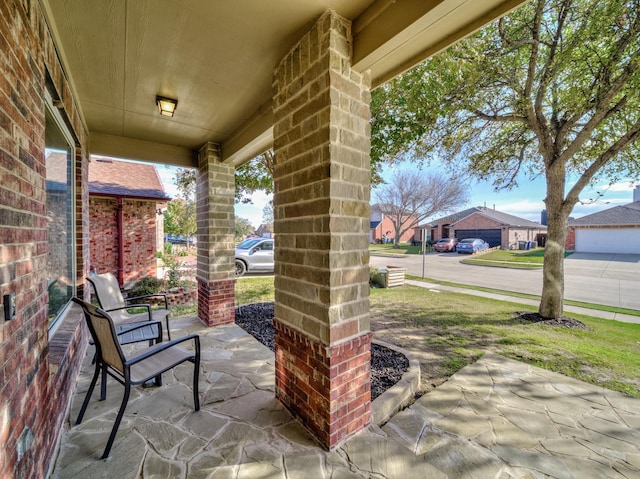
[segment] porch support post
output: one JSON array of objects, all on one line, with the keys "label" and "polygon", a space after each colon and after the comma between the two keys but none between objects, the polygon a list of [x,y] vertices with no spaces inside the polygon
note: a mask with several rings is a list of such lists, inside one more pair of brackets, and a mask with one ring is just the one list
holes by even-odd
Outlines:
[{"label": "porch support post", "polygon": [[351,70],[351,24],[331,11],[327,11],[276,68],[274,80],[274,104],[275,194],[274,198],[275,266],[276,396],[325,447],[331,449],[370,423],[371,411],[370,381],[369,266],[368,240],[369,232],[370,134],[370,77]]},{"label": "porch support post", "polygon": [[198,317],[205,325],[212,326],[233,323],[235,319],[234,221],[235,171],[234,165],[222,164],[219,145],[209,142],[199,150],[196,193],[197,205],[197,272],[198,294]]}]

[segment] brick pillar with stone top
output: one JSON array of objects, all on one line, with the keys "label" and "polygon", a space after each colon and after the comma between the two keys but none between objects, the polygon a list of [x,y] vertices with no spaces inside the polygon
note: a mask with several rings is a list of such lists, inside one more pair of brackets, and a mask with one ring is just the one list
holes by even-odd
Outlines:
[{"label": "brick pillar with stone top", "polygon": [[235,319],[235,272],[234,265],[235,243],[234,239],[235,221],[234,211],[235,191],[235,167],[221,162],[219,145],[210,142],[204,145],[199,152],[196,188],[197,208],[197,272],[198,294],[198,317],[205,325],[214,326],[233,323]]},{"label": "brick pillar with stone top", "polygon": [[275,264],[276,396],[325,448],[333,448],[369,424],[371,415],[370,374],[371,335],[369,328],[369,255],[368,251],[370,180],[370,76],[351,70],[351,24],[331,11],[327,11],[280,63],[274,76],[274,111],[275,189],[274,202]]}]

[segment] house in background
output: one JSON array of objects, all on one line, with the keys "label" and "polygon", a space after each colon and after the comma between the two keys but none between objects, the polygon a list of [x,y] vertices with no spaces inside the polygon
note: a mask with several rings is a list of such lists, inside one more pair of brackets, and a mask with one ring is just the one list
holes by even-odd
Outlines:
[{"label": "house in background", "polygon": [[427,225],[422,225],[420,229],[430,228],[432,241],[450,237],[460,239],[475,237],[483,239],[493,247],[499,246],[503,249],[517,249],[520,242],[543,242],[547,230],[546,226],[486,207],[474,207],[440,218]]},{"label": "house in background", "polygon": [[614,207],[569,221],[569,230],[565,244],[565,250],[589,253],[603,253],[640,254],[640,186],[636,186],[633,192],[633,202],[625,205]]},{"label": "house in background", "polygon": [[90,260],[91,270],[99,273],[110,272],[114,273],[122,286],[148,276],[157,276],[156,252],[163,247],[164,218],[162,214],[162,209],[170,199],[167,195],[154,165],[121,161],[93,156],[89,166],[89,206]]},{"label": "house in background", "polygon": [[[380,204],[373,204],[370,209],[370,229],[369,244],[382,243],[388,238],[389,241],[393,241],[395,234],[394,222],[390,216],[383,213]],[[410,228],[402,234],[400,238],[400,242],[403,243],[411,242],[414,238],[414,228]],[[409,217],[403,221],[403,226],[412,221]]]},{"label": "house in background", "polygon": [[273,237],[273,233],[272,228],[273,228],[273,224],[267,224],[263,223],[259,225],[259,226],[256,230],[255,234],[260,237],[265,238],[271,238]]}]

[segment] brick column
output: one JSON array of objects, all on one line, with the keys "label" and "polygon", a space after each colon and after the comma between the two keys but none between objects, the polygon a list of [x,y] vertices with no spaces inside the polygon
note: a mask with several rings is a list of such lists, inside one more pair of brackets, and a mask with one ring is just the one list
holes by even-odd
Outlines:
[{"label": "brick column", "polygon": [[196,194],[197,200],[197,271],[198,293],[198,318],[207,325],[212,326],[233,323],[235,316],[234,224],[235,166],[221,163],[219,146],[213,143],[206,143],[199,152],[199,163]]},{"label": "brick column", "polygon": [[276,396],[326,448],[332,448],[370,423],[370,406],[369,257],[368,248],[370,160],[370,77],[351,70],[351,27],[348,21],[328,10],[281,62],[276,71],[274,81],[275,217],[275,262]]}]

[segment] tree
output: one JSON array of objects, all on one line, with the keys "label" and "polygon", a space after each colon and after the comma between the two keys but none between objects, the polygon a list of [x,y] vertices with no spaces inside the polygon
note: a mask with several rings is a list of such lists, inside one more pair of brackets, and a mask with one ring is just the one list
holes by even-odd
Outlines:
[{"label": "tree", "polygon": [[235,240],[238,241],[244,239],[245,237],[254,233],[255,229],[248,219],[240,217],[235,217]]},{"label": "tree", "polygon": [[182,198],[177,198],[171,201],[170,201],[164,214],[164,231],[170,234],[189,236],[194,235],[196,231],[196,220],[195,209],[190,208],[186,200]]},{"label": "tree", "polygon": [[189,237],[195,234],[197,230],[196,205],[196,170],[185,168],[178,168],[176,174],[175,183],[179,192],[178,198],[176,198],[169,203],[165,215],[165,232],[172,234],[183,235]]},{"label": "tree", "polygon": [[269,150],[236,169],[235,181],[236,187],[236,202],[251,203],[251,193],[261,189],[267,193],[273,193],[273,182],[274,164],[275,156],[273,150]]},{"label": "tree", "polygon": [[564,277],[564,247],[569,216],[586,186],[606,179],[611,183],[640,173],[640,69],[640,0],[535,0],[374,92],[372,104],[373,162],[392,161],[408,150],[418,158],[439,156],[459,167],[464,161],[472,173],[482,179],[492,178],[496,189],[516,187],[518,176],[544,175],[546,182],[545,202],[548,218],[548,232],[545,254],[542,295],[538,313],[546,318],[557,318],[563,315]]},{"label": "tree", "polygon": [[397,169],[394,173],[390,182],[378,187],[375,194],[380,206],[382,213],[392,220],[394,231],[394,248],[398,248],[401,236],[406,232],[416,227],[426,219],[435,215],[445,213],[467,202],[468,195],[466,185],[456,177],[447,178],[443,175],[434,173],[426,174],[419,170],[403,170]]}]

